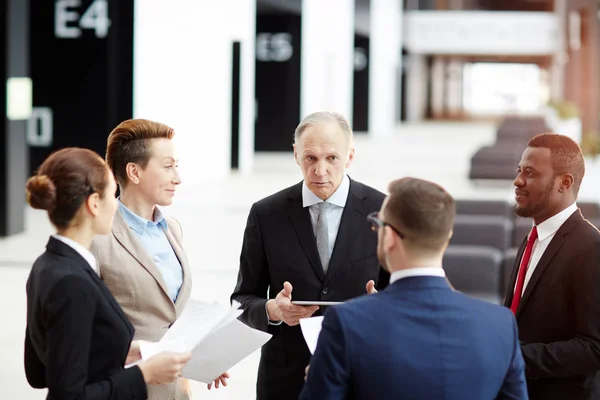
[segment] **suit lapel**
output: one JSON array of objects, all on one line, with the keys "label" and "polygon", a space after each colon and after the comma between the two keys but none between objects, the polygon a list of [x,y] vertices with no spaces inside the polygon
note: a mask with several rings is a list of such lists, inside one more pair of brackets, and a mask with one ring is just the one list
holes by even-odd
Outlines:
[{"label": "suit lapel", "polygon": [[518,317],[527,303],[539,280],[560,248],[561,248],[565,241],[565,237],[572,231],[578,221],[583,219],[579,210],[578,210],[560,227],[544,252],[533,273],[526,287],[518,307],[516,317]]},{"label": "suit lapel", "polygon": [[504,306],[510,307],[513,299],[515,286],[521,261],[524,251],[526,247],[527,240],[527,236],[525,236],[520,246],[515,259],[512,270],[504,302]]},{"label": "suit lapel", "polygon": [[177,315],[180,315],[185,305],[186,299],[190,296],[186,295],[191,291],[191,272],[184,252],[173,232],[171,228],[171,224],[167,221],[168,228],[165,232],[166,236],[174,251],[182,267],[183,279],[182,285],[175,303],[176,311]]},{"label": "suit lapel", "polygon": [[112,233],[115,238],[132,257],[138,261],[140,265],[150,273],[156,281],[164,293],[166,297],[170,299],[163,276],[157,266],[139,241],[126,223],[118,211],[115,215],[112,229]]},{"label": "suit lapel", "polygon": [[325,278],[325,283],[330,282],[338,271],[348,262],[347,254],[352,247],[355,239],[358,235],[358,230],[365,227],[365,222],[366,214],[362,206],[362,200],[366,197],[355,182],[351,180],[348,196],[343,212],[327,274]]},{"label": "suit lapel", "polygon": [[289,216],[299,241],[315,273],[322,282],[325,278],[318,252],[317,247],[308,207],[303,207],[302,194],[302,181],[300,183],[292,187],[288,196],[287,212]]}]

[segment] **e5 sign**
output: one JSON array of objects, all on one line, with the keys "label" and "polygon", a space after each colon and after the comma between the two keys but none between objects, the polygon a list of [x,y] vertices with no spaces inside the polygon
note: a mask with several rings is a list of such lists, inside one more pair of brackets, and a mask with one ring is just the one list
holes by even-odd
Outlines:
[{"label": "e5 sign", "polygon": [[79,38],[82,34],[82,29],[94,29],[96,38],[105,38],[108,34],[110,23],[108,11],[108,0],[94,0],[89,6],[81,15],[75,9],[81,6],[81,0],[55,0],[55,36],[59,38]]}]

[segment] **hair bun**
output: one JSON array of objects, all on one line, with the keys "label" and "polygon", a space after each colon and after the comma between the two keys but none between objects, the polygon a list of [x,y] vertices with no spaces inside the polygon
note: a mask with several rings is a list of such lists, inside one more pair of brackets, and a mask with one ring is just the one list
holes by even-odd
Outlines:
[{"label": "hair bun", "polygon": [[31,207],[38,209],[42,209],[50,212],[56,207],[56,187],[50,178],[45,175],[36,175],[28,179],[26,186],[27,196],[27,200]]}]

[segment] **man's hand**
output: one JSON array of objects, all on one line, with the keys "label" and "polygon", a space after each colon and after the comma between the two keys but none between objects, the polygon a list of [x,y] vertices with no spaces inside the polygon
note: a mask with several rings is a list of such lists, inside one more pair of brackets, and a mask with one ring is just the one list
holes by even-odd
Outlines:
[{"label": "man's hand", "polygon": [[373,280],[369,280],[366,285],[366,290],[367,294],[375,294],[379,292],[375,289],[375,283]]},{"label": "man's hand", "polygon": [[[228,372],[226,372],[221,375],[221,376],[217,378],[214,382],[215,389],[218,389],[221,383],[222,385],[223,386],[227,386],[227,380],[230,376]],[[207,390],[211,390],[213,383],[209,383],[207,386]]]},{"label": "man's hand", "polygon": [[282,321],[290,326],[298,325],[300,319],[310,317],[320,308],[317,306],[300,306],[291,304],[293,286],[287,281],[284,284],[284,288],[278,293],[275,299],[272,299],[267,302],[267,308],[270,320],[275,321]]}]

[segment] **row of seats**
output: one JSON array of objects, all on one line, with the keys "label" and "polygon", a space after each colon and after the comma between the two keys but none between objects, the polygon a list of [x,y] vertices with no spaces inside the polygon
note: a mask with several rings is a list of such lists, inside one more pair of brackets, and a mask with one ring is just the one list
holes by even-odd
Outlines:
[{"label": "row of seats", "polygon": [[511,180],[515,178],[515,171],[521,157],[522,153],[531,137],[536,134],[549,131],[542,117],[508,117],[502,121],[497,131],[496,138],[496,142],[491,146],[485,146],[479,149],[471,158],[471,166],[469,176],[471,180],[486,180],[490,179]]},{"label": "row of seats", "polygon": [[[511,220],[503,217],[491,216],[485,216],[457,215],[454,226],[454,231],[451,243],[453,245],[468,245],[489,246],[502,251],[512,247],[519,247],[532,228],[533,224],[532,220],[528,218],[518,218]],[[600,227],[600,218],[587,218],[596,227]]]},{"label": "row of seats", "polygon": [[[518,247],[531,229],[533,224],[532,219],[515,217],[513,205],[507,201],[469,200],[458,200],[457,205],[457,215],[455,221],[453,237],[451,241],[451,245],[469,245],[490,246],[503,251],[512,247]],[[600,226],[600,204],[595,202],[579,202],[578,206],[585,217],[596,226]]]},{"label": "row of seats", "polygon": [[[508,201],[502,200],[456,200],[456,206],[457,210],[456,214],[459,216],[466,215],[493,216],[504,216],[511,220],[520,219],[515,216],[514,211],[514,204]],[[588,219],[600,219],[600,204],[596,202],[582,201],[578,201],[577,204],[584,216]]]},{"label": "row of seats", "polygon": [[[514,216],[513,205],[506,201],[497,201],[457,200],[457,216],[456,216],[453,235],[443,261],[447,276],[456,289],[475,297],[496,303],[501,303],[508,287],[511,273],[518,248],[529,232],[533,224],[531,219]],[[600,230],[600,204],[593,202],[580,202],[578,205],[584,216]]]}]

